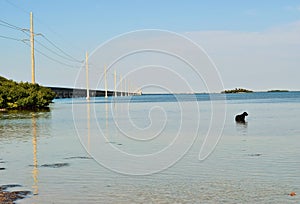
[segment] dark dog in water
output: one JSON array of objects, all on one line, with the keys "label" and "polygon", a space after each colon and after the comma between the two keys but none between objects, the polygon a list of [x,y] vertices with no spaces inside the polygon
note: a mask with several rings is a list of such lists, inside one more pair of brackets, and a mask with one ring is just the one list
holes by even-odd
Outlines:
[{"label": "dark dog in water", "polygon": [[235,120],[237,122],[241,123],[245,123],[245,117],[249,115],[248,114],[247,112],[242,113],[244,114],[236,115]]}]

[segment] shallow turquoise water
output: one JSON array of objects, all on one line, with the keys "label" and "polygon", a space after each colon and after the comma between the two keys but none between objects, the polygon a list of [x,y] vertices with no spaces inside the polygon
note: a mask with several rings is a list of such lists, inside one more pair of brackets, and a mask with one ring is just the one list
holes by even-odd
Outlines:
[{"label": "shallow turquoise water", "polygon": [[[289,92],[287,93],[262,93],[226,95],[226,115],[220,141],[209,157],[202,161],[198,159],[200,150],[209,127],[212,114],[211,102],[208,94],[175,96],[169,95],[153,95],[130,98],[123,97],[116,100],[99,98],[88,103],[82,99],[71,100],[67,99],[56,100],[51,106],[51,112],[34,112],[0,113],[0,166],[7,169],[0,172],[0,184],[18,183],[23,185],[22,189],[31,190],[34,194],[30,198],[18,201],[22,203],[299,203],[300,181],[300,127],[300,92]],[[110,148],[132,155],[145,156],[160,152],[173,143],[178,146],[155,160],[147,159],[141,160],[143,166],[117,154],[110,152]],[[233,119],[235,115],[244,111],[248,112],[247,124],[236,124]],[[157,173],[141,176],[129,175],[125,173],[140,173],[144,167],[153,168]],[[218,110],[224,106],[218,95],[214,98]],[[293,190],[299,194],[293,198],[287,195]],[[216,131],[214,125],[210,131]],[[62,164],[58,168],[55,164]],[[180,139],[178,145],[176,139]]]}]

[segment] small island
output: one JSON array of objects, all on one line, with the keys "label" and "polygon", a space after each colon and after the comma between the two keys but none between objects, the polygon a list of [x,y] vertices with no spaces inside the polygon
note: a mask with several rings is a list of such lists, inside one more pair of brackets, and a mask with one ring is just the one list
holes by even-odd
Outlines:
[{"label": "small island", "polygon": [[0,76],[0,111],[13,110],[32,110],[43,109],[47,108],[52,101],[56,95],[51,89],[41,86],[37,84],[33,84],[26,82],[22,82],[18,83]]},{"label": "small island", "polygon": [[290,92],[287,90],[269,90],[266,92]]},{"label": "small island", "polygon": [[230,93],[252,93],[253,91],[252,90],[248,90],[243,88],[234,88],[236,89],[229,90],[225,90],[220,93],[224,93],[227,94]]}]

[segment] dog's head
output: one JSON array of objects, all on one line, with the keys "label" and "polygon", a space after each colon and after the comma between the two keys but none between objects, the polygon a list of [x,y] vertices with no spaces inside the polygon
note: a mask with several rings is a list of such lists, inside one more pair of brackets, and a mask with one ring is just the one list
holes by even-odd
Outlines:
[{"label": "dog's head", "polygon": [[241,115],[248,116],[248,114],[249,113],[245,112]]}]

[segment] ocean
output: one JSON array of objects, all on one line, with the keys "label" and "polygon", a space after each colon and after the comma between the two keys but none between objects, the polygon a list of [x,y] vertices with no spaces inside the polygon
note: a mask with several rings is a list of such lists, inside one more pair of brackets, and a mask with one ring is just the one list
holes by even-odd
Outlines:
[{"label": "ocean", "polygon": [[[72,99],[56,99],[48,111],[34,112],[22,111],[0,112],[0,170],[0,185],[11,184],[20,184],[21,186],[9,190],[28,190],[33,193],[28,198],[17,201],[20,203],[196,203],[300,203],[300,92],[266,92],[231,94],[153,94],[138,96],[99,98],[92,98],[88,101],[82,98]],[[235,123],[234,116],[245,111],[249,114],[246,118],[246,123]],[[290,192],[296,192],[297,196],[290,196]]]}]

